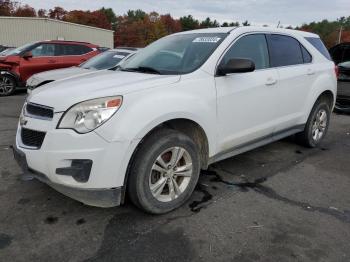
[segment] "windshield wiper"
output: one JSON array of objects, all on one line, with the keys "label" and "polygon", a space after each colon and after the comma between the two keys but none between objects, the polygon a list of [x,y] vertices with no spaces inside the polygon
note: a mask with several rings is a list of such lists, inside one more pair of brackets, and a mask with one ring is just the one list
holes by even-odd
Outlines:
[{"label": "windshield wiper", "polygon": [[151,73],[156,74],[160,74],[162,73],[158,70],[154,68],[145,66],[140,66],[136,68],[122,68],[119,70],[123,71],[134,72]]}]

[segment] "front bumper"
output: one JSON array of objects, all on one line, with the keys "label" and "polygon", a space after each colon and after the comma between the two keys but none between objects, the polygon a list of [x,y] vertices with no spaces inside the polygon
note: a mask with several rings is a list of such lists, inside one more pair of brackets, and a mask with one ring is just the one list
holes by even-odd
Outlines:
[{"label": "front bumper", "polygon": [[24,152],[17,148],[18,147],[13,147],[13,151],[14,157],[17,162],[21,168],[23,172],[23,176],[34,178],[38,179],[38,180],[47,184],[59,192],[71,198],[83,203],[87,205],[101,207],[109,207],[118,206],[122,203],[123,187],[116,188],[102,189],[87,189],[75,188],[62,185],[54,183],[45,175],[39,172],[34,170],[29,167]]},{"label": "front bumper", "polygon": [[[72,130],[56,129],[56,126],[62,114],[63,113],[55,113],[54,118],[50,121],[35,118],[25,117],[25,128],[47,133],[39,150],[27,147],[22,141],[21,132],[23,127],[19,125],[17,130],[16,143],[14,146],[14,151],[15,157],[25,173],[36,178],[52,187],[58,191],[85,204],[95,206],[106,207],[117,206],[123,202],[125,176],[127,168],[134,146],[137,141],[108,141],[95,132],[91,132],[86,134],[78,134]],[[84,176],[79,178],[73,175],[84,169],[74,164],[80,161],[81,162],[93,163],[88,169],[88,176]]]}]

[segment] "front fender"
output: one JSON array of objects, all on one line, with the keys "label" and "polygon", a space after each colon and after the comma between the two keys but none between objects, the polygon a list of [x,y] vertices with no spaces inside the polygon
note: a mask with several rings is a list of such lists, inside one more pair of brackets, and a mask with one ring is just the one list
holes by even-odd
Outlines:
[{"label": "front fender", "polygon": [[215,88],[208,83],[199,86],[202,88],[200,96],[194,89],[196,88],[189,88],[185,85],[177,86],[172,85],[166,88],[160,88],[156,91],[152,89],[126,95],[124,99],[122,107],[110,121],[106,122],[103,128],[99,128],[95,131],[109,141],[126,141],[140,140],[148,134],[153,129],[159,125],[167,121],[177,119],[188,119],[198,124],[205,131],[209,145],[209,155],[214,154],[216,145],[216,99]]}]

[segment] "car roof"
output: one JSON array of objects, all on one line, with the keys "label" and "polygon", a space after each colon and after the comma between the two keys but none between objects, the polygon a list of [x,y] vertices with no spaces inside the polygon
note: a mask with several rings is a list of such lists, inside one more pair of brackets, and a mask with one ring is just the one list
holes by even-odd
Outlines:
[{"label": "car roof", "polygon": [[236,30],[238,30],[246,32],[264,32],[279,33],[283,33],[293,35],[298,35],[304,37],[320,37],[316,34],[299,30],[288,29],[280,28],[267,27],[249,26],[240,26],[238,27],[222,27],[210,28],[200,29],[182,32],[178,33],[178,34],[199,33],[231,33],[235,31]]},{"label": "car roof", "polygon": [[59,40],[43,40],[45,41],[40,41],[37,43],[52,43],[65,44],[69,43],[70,44],[82,44],[92,47],[98,47],[98,45],[93,44],[86,42],[79,41],[75,41]]},{"label": "car roof", "polygon": [[138,51],[140,49],[134,50],[123,48],[117,48],[113,49],[109,49],[104,52],[119,52],[130,53],[134,53]]}]

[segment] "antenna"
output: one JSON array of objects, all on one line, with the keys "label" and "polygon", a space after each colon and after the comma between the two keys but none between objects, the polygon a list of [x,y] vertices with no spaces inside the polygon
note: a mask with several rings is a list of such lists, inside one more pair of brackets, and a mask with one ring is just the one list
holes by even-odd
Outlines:
[{"label": "antenna", "polygon": [[278,21],[277,29],[278,27],[279,29],[280,23],[280,21]]}]

